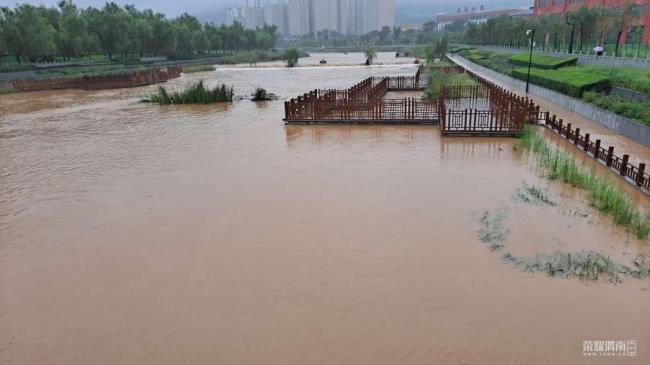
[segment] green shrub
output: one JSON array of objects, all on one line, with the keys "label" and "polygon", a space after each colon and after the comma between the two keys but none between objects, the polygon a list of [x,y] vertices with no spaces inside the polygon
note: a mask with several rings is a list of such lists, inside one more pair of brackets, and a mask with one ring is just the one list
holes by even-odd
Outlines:
[{"label": "green shrub", "polygon": [[[571,66],[575,66],[577,63],[577,57],[568,57],[564,58],[548,56],[545,55],[533,54],[531,63],[532,67],[544,69],[557,69],[562,67]],[[509,59],[509,62],[515,65],[522,66],[528,66],[529,60],[529,53],[520,53],[512,55]]]},{"label": "green shrub", "polygon": [[592,92],[587,92],[583,94],[583,100],[584,100],[606,110],[608,110],[636,121],[644,124],[650,126],[650,101],[642,102],[612,94],[607,94]]},{"label": "green shrub", "polygon": [[[577,97],[581,97],[584,92],[589,91],[608,91],[610,88],[610,81],[608,77],[603,76],[590,73],[578,67],[567,67],[557,70],[531,69],[531,82],[538,85],[561,92],[565,94]],[[512,76],[522,80],[526,80],[528,72],[528,68],[517,68],[512,71]]]},{"label": "green shrub", "polygon": [[184,90],[168,92],[163,86],[158,86],[155,92],[145,97],[141,102],[154,103],[162,105],[177,104],[206,104],[216,102],[232,101],[234,96],[234,91],[232,87],[228,87],[222,84],[212,89],[205,87],[203,80],[194,84],[186,86]]},{"label": "green shrub", "polygon": [[210,71],[214,71],[217,69],[213,66],[209,65],[194,65],[192,66],[183,66],[182,68],[182,72],[185,73],[193,73]]},{"label": "green shrub", "polygon": [[267,92],[267,90],[263,88],[259,87],[257,87],[251,98],[252,101],[266,101],[275,100],[278,98],[275,94]]}]

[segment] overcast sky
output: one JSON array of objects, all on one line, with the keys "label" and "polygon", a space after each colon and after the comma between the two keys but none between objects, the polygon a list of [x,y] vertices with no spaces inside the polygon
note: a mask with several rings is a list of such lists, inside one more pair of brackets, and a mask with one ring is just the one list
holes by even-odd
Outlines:
[{"label": "overcast sky", "polygon": [[[515,7],[530,6],[534,0],[415,0],[396,0],[396,12],[397,22],[414,21],[427,17],[432,19],[436,12],[451,12],[458,7],[484,5],[489,9],[496,9],[508,7]],[[223,21],[224,9],[229,6],[243,4],[245,0],[187,0],[183,1],[175,0],[113,0],[120,4],[133,4],[140,9],[150,8],[156,11],[164,13],[172,17],[185,12],[195,15],[205,20]],[[18,3],[27,3],[50,6],[56,6],[58,0],[0,0],[0,4],[4,6],[12,6]],[[107,1],[103,0],[74,0],[76,4],[83,8],[88,6],[101,7]]]}]

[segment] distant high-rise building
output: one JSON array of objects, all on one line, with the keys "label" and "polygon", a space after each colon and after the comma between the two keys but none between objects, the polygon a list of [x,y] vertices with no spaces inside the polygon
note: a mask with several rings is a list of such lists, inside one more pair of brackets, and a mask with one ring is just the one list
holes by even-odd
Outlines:
[{"label": "distant high-rise building", "polygon": [[288,0],[288,17],[287,22],[288,34],[292,36],[299,36],[307,34],[310,32],[310,4],[311,0]]},{"label": "distant high-rise building", "polygon": [[363,34],[380,29],[385,26],[394,27],[394,0],[254,0],[246,0],[243,7],[236,7],[228,9],[226,15],[228,24],[238,20],[247,29],[262,28],[265,24],[277,26],[280,35],[301,36],[307,34],[315,34],[326,30],[343,34]]},{"label": "distant high-rise building", "polygon": [[372,31],[380,30],[385,26],[394,27],[395,11],[394,0],[349,0],[348,23],[348,30],[350,34],[365,34]]},{"label": "distant high-rise building", "polygon": [[235,21],[243,24],[243,16],[242,9],[244,8],[235,7],[231,7],[226,10],[226,24],[233,24]]},{"label": "distant high-rise building", "polygon": [[277,3],[279,4],[267,4],[264,9],[264,23],[269,25],[273,25],[277,27],[278,33],[284,36],[288,35],[288,9],[287,4]]},{"label": "distant high-rise building", "polygon": [[328,30],[333,32],[346,33],[348,28],[347,21],[348,4],[347,0],[310,0],[310,33],[316,33],[320,31]]}]

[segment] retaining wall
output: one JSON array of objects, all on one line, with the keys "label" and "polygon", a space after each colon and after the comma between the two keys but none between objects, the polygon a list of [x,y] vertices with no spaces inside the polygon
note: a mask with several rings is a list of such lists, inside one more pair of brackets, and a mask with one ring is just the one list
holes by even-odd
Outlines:
[{"label": "retaining wall", "polygon": [[164,82],[170,79],[180,77],[181,71],[181,67],[174,66],[163,69],[159,68],[136,71],[127,74],[87,77],[89,76],[75,77],[67,77],[40,79],[16,80],[10,83],[12,88],[18,91],[36,91],[66,89],[76,89],[93,90],[106,89],[125,88],[141,86],[157,83]]}]

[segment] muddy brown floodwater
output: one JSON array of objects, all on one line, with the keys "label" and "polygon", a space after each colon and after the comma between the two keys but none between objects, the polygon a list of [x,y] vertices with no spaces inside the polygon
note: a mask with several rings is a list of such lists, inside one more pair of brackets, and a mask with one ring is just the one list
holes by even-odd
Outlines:
[{"label": "muddy brown floodwater", "polygon": [[[523,273],[509,266],[477,239],[480,214],[497,211],[503,215],[510,250],[527,256],[540,252],[594,250],[628,262],[638,253],[648,254],[648,243],[635,240],[585,204],[579,192],[539,177],[530,159],[513,149],[512,139],[441,138],[436,127],[284,126],[282,100],[259,104],[246,100],[223,105],[160,107],[136,102],[152,87],[125,90],[43,92],[0,96],[0,364],[594,364],[650,364],[650,282],[628,278],[616,286],[608,281],[588,282]],[[260,85],[286,99],[315,88],[346,87],[371,75],[412,74],[416,66],[398,65],[373,67],[229,68],[185,76],[168,84],[174,86],[198,79],[233,84],[238,94],[247,94]],[[582,356],[582,340],[637,340],[637,357],[596,359]],[[554,207],[522,204],[511,197],[523,182],[543,187],[558,204]],[[643,206],[647,197],[634,197]]]}]

